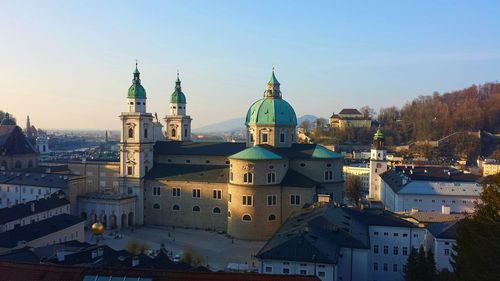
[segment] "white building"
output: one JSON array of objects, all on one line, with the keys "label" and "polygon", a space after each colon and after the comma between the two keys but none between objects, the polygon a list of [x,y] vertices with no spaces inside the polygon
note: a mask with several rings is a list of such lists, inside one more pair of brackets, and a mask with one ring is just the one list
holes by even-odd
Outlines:
[{"label": "white building", "polygon": [[451,272],[453,269],[451,262],[452,254],[456,254],[453,249],[453,247],[456,243],[456,237],[458,226],[458,221],[457,220],[453,221],[432,223],[427,226],[428,232],[430,237],[428,246],[431,247],[435,257],[436,266],[437,270],[441,270],[445,269]]},{"label": "white building", "polygon": [[361,188],[364,193],[368,193],[369,191],[370,179],[370,168],[365,165],[363,166],[354,166],[351,165],[347,166],[343,166],[344,181],[345,180],[346,180],[350,177],[356,177],[358,178],[361,185]]},{"label": "white building", "polygon": [[452,213],[466,212],[470,213],[474,211],[475,204],[480,200],[480,195],[483,190],[482,185],[478,182],[479,176],[468,174],[462,172],[451,168],[435,167],[415,167],[411,168],[397,167],[380,175],[380,199],[386,208],[394,212],[407,212],[417,208],[420,211],[440,211],[443,206],[448,206]]},{"label": "white building", "polygon": [[379,281],[404,280],[404,270],[411,248],[417,248],[425,244],[427,230],[403,219],[393,213],[378,209],[367,209],[363,210],[336,207],[331,204],[317,204],[304,210],[285,222],[272,238],[257,254],[259,261],[259,272],[269,274],[293,274],[318,276],[322,280],[360,280]]}]

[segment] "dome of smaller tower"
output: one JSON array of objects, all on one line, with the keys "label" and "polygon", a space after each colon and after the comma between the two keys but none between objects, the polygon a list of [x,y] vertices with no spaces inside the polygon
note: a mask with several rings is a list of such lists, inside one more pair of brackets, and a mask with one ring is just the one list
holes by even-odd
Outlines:
[{"label": "dome of smaller tower", "polygon": [[374,135],[373,140],[381,140],[383,141],[385,137],[384,134],[380,128],[379,127]]},{"label": "dome of smaller tower", "polygon": [[179,73],[177,73],[177,78],[175,82],[175,89],[171,96],[170,101],[172,103],[181,103],[185,104],[186,102],[186,98],[181,88],[181,82],[179,78]]},{"label": "dome of smaller tower", "polygon": [[136,62],[136,67],[134,73],[133,83],[129,88],[127,97],[131,99],[146,99],[146,92],[143,86],[141,85],[140,74],[137,67],[137,63]]}]

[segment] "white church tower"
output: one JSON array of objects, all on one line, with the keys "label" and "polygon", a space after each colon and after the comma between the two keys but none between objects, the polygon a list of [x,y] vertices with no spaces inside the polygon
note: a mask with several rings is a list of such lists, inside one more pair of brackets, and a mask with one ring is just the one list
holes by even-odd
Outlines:
[{"label": "white church tower", "polygon": [[133,74],[134,75],[133,82],[128,91],[127,102],[128,111],[121,114],[120,117],[122,123],[120,143],[120,176],[130,178],[143,178],[148,171],[153,165],[153,151],[154,139],[153,118],[152,114],[146,112],[146,92],[144,88],[141,84],[140,75],[136,64],[136,68]]},{"label": "white church tower", "polygon": [[184,141],[191,141],[191,117],[188,115],[186,115],[186,98],[181,88],[181,82],[179,78],[179,74],[177,71],[177,78],[175,82],[175,88],[170,98],[170,114],[164,118],[166,125],[166,135],[167,139],[171,140]]},{"label": "white church tower", "polygon": [[384,135],[379,127],[377,131],[374,135],[370,158],[370,178],[369,195],[369,199],[375,201],[381,201],[380,179],[379,175],[386,171],[387,171],[386,151],[384,147]]}]

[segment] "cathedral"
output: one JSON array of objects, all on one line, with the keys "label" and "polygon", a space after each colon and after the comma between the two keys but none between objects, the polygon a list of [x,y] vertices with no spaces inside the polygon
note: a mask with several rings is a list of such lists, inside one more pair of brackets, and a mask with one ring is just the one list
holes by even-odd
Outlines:
[{"label": "cathedral", "polygon": [[197,142],[191,140],[191,118],[188,114],[186,94],[182,92],[181,81],[178,73],[167,114],[162,123],[158,117],[147,112],[147,92],[141,83],[140,72],[136,66],[126,99],[126,110],[120,114],[121,126],[121,135],[119,147],[120,163],[84,161],[68,165],[74,173],[87,176],[89,185],[94,185],[93,192],[78,197],[78,214],[90,221],[100,220],[112,228],[117,228],[138,225],[160,225],[212,230],[226,232],[234,238],[253,240],[267,240],[289,216],[307,204],[314,203],[320,194],[328,194],[333,201],[341,202],[343,197],[342,156],[318,144],[302,144],[296,142],[297,117],[293,108],[283,97],[274,69],[266,85],[263,96],[251,105],[246,113],[247,143],[223,142]]}]

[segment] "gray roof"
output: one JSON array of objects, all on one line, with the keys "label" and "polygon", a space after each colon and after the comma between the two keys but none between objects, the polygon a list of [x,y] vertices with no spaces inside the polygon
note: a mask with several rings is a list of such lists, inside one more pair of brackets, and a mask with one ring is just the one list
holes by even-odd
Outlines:
[{"label": "gray roof", "polygon": [[6,183],[16,185],[34,186],[43,187],[57,188],[64,189],[68,188],[70,181],[74,179],[83,178],[83,176],[65,175],[60,174],[40,173],[23,172],[7,171],[0,171],[0,183]]},{"label": "gray roof", "polygon": [[260,259],[291,260],[296,261],[327,263],[334,264],[338,262],[339,249],[344,247],[349,248],[368,249],[370,246],[368,230],[369,225],[400,227],[417,227],[413,224],[404,220],[395,214],[382,210],[368,209],[362,210],[344,207],[336,207],[331,204],[315,204],[286,220],[269,241],[264,246],[256,256]]},{"label": "gray roof", "polygon": [[305,187],[314,187],[318,185],[318,183],[312,179],[292,169],[288,169],[287,173],[286,174],[281,183],[282,186]]},{"label": "gray roof", "polygon": [[[67,200],[62,192],[52,194],[50,197],[31,201],[21,204],[17,204],[13,206],[8,208],[4,208],[0,209],[0,224],[2,224],[30,216],[31,215],[49,210],[66,205],[70,204],[69,200]],[[31,207],[34,203],[34,211],[33,213]]]},{"label": "gray roof", "polygon": [[427,225],[426,229],[427,228],[435,238],[446,239],[456,239],[457,232],[459,225],[459,219],[454,221],[438,222]]},{"label": "gray roof", "polygon": [[50,218],[27,225],[20,227],[14,229],[6,232],[0,233],[0,248],[12,248],[17,246],[19,241],[24,241],[28,242],[45,236],[50,234],[67,228],[77,224],[84,221],[83,219],[73,216],[66,214],[61,214]]},{"label": "gray roof", "polygon": [[181,141],[157,141],[154,146],[155,154],[182,155],[194,155],[217,156],[229,156],[245,149],[246,145],[245,143],[231,142],[203,142]]},{"label": "gray roof", "polygon": [[441,181],[448,182],[475,182],[479,180],[480,176],[468,173],[465,173],[452,167],[446,167],[424,166],[410,166],[396,166],[395,168],[397,172],[404,174],[413,180]]},{"label": "gray roof", "polygon": [[27,139],[24,134],[21,128],[15,125],[0,125],[0,154],[8,155],[27,154],[37,154],[36,149],[32,145]]},{"label": "gray roof", "polygon": [[207,182],[228,183],[228,177],[229,169],[227,166],[211,165],[200,165],[178,164],[157,164],[150,170],[146,176],[147,179],[163,179],[175,181],[184,181]]}]

